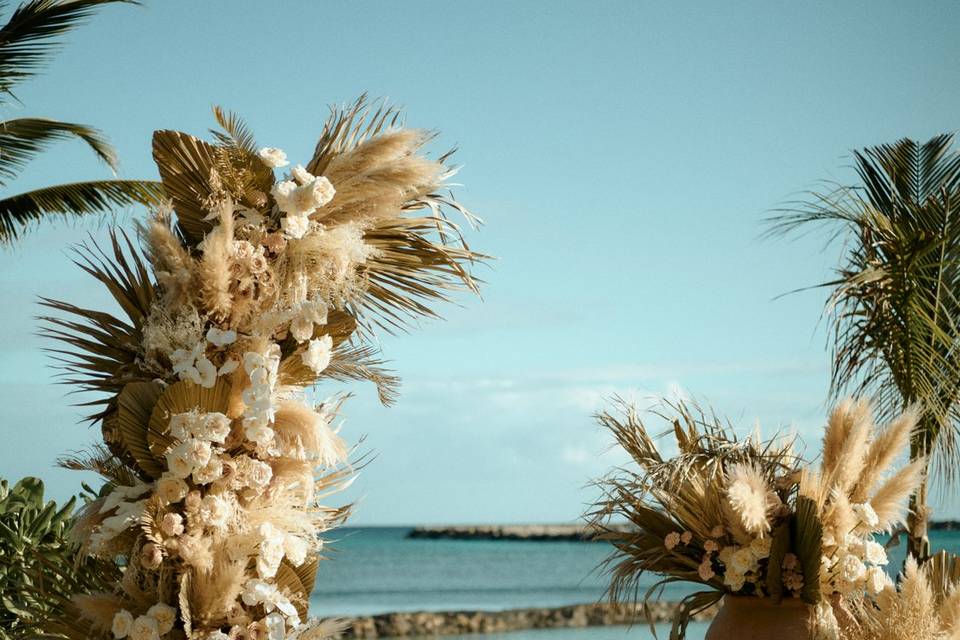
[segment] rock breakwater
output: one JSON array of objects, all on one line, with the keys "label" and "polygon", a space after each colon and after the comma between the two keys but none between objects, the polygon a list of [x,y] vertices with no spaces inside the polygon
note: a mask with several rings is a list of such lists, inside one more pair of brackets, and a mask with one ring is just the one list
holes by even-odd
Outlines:
[{"label": "rock breakwater", "polygon": [[[468,634],[475,633],[494,633],[541,628],[577,628],[608,625],[643,624],[650,622],[670,622],[679,604],[668,602],[650,603],[649,618],[644,615],[642,605],[630,606],[616,606],[606,603],[573,605],[555,608],[538,608],[497,611],[407,612],[391,613],[345,619],[347,625],[343,637],[365,639]],[[697,620],[709,619],[716,613],[714,608],[695,616]]]},{"label": "rock breakwater", "polygon": [[[424,526],[411,529],[408,538],[435,539],[480,539],[503,540],[558,541],[593,541],[596,531],[584,525],[559,524],[561,525],[471,525],[449,526]],[[627,532],[631,529],[626,525],[617,528]]]}]

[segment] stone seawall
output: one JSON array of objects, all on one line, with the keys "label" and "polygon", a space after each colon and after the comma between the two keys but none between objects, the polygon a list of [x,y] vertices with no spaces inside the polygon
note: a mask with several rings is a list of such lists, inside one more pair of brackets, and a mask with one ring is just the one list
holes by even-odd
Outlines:
[{"label": "stone seawall", "polygon": [[[473,633],[494,633],[541,628],[581,628],[595,626],[635,624],[644,625],[650,622],[670,622],[678,604],[668,602],[657,602],[650,605],[650,619],[643,615],[642,605],[631,607],[616,607],[607,603],[574,605],[556,608],[517,609],[501,611],[409,612],[392,613],[344,619],[347,624],[343,637],[365,639],[468,634]],[[712,608],[694,618],[699,620],[710,619],[716,612]]]}]

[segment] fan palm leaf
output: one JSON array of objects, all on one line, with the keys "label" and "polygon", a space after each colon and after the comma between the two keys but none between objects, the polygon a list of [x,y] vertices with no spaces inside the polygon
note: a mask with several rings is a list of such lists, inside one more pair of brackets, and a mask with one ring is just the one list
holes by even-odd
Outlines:
[{"label": "fan palm leaf", "polygon": [[[960,156],[951,150],[952,135],[940,135],[923,144],[907,139],[854,152],[855,168],[861,183],[855,187],[840,187],[812,196],[810,201],[773,219],[772,233],[787,233],[817,225],[831,226],[834,238],[844,238],[844,254],[835,278],[821,285],[832,292],[825,312],[831,321],[832,355],[831,389],[835,397],[847,392],[873,395],[882,416],[889,418],[917,402],[925,409],[911,441],[911,458],[920,459],[933,452],[938,471],[948,482],[955,480],[960,456],[960,432],[957,420],[957,401],[960,397],[960,222]],[[912,503],[910,551],[920,558],[926,557],[926,484]]]}]

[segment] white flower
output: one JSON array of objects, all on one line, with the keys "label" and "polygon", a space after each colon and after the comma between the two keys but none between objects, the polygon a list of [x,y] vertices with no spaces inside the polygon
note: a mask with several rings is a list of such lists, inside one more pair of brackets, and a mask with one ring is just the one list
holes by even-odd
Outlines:
[{"label": "white flower", "polygon": [[259,531],[261,536],[261,541],[259,547],[259,554],[257,560],[257,567],[258,575],[262,578],[269,578],[275,576],[284,555],[284,538],[283,534],[268,523],[264,523],[260,527]]},{"label": "white flower", "polygon": [[287,237],[295,239],[301,239],[306,235],[310,227],[310,220],[306,215],[290,214],[281,219],[281,228]]},{"label": "white flower", "polygon": [[112,623],[112,633],[115,639],[119,640],[128,636],[133,626],[133,618],[131,613],[126,610],[120,610],[114,615]]},{"label": "white flower", "polygon": [[263,162],[268,166],[272,168],[277,168],[285,166],[288,164],[287,156],[281,149],[269,147],[263,147],[258,151],[258,155]]},{"label": "white flower", "polygon": [[308,548],[308,544],[306,540],[291,534],[285,536],[283,545],[285,557],[295,566],[300,567],[306,559]]},{"label": "white flower", "polygon": [[866,568],[863,562],[854,555],[847,555],[842,559],[840,569],[842,578],[847,582],[855,584],[864,579],[866,574]]},{"label": "white flower", "polygon": [[176,608],[163,603],[159,603],[149,608],[146,615],[153,618],[157,621],[159,633],[162,635],[170,632],[173,628],[176,618]]},{"label": "white flower", "polygon": [[218,347],[222,347],[231,344],[236,341],[237,337],[236,331],[230,330],[222,330],[216,327],[211,327],[206,334],[207,341]]},{"label": "white flower", "polygon": [[158,621],[149,616],[140,616],[135,619],[129,635],[130,640],[159,640],[160,636]]},{"label": "white flower", "polygon": [[237,369],[239,365],[238,361],[233,359],[229,359],[220,367],[218,371],[218,375],[221,376],[227,375],[231,373]]},{"label": "white flower", "polygon": [[206,526],[217,529],[224,529],[230,521],[232,514],[231,506],[228,501],[216,495],[208,495],[202,498],[200,509],[200,518]]},{"label": "white flower", "polygon": [[122,503],[127,502],[141,496],[150,489],[149,485],[141,483],[136,485],[130,486],[120,485],[115,487],[106,498],[98,513],[103,514],[119,507]]},{"label": "white flower", "polygon": [[311,174],[301,165],[297,164],[291,171],[291,175],[300,186],[311,182],[316,178]]},{"label": "white flower", "polygon": [[667,550],[671,550],[675,547],[680,543],[680,534],[677,532],[671,532],[665,536],[664,541],[664,546]]},{"label": "white flower", "polygon": [[284,640],[286,633],[286,627],[284,618],[280,613],[274,612],[267,615],[264,620],[267,628],[267,640]]},{"label": "white flower", "polygon": [[191,436],[191,425],[193,418],[193,412],[185,412],[172,415],[168,423],[168,431],[171,436],[179,440],[185,440]]},{"label": "white flower", "polygon": [[160,527],[162,532],[167,536],[178,536],[184,533],[183,519],[181,515],[176,513],[166,513],[162,519]]},{"label": "white flower", "polygon": [[744,574],[739,572],[727,569],[723,577],[723,583],[730,588],[731,592],[736,592],[743,588],[746,579]]},{"label": "white flower", "polygon": [[298,316],[291,321],[290,328],[290,335],[298,342],[303,342],[310,339],[313,335],[314,325],[311,321],[302,316]]},{"label": "white flower", "polygon": [[162,500],[168,503],[178,503],[186,496],[189,490],[188,486],[181,477],[173,475],[172,473],[165,473],[157,482],[157,488],[156,492]]},{"label": "white flower", "polygon": [[209,484],[221,478],[223,474],[223,465],[221,460],[217,457],[211,457],[210,461],[203,467],[194,471],[192,475],[193,479],[196,484]]},{"label": "white flower", "polygon": [[749,547],[738,548],[732,555],[730,566],[736,573],[745,573],[756,568],[757,565],[756,558]]},{"label": "white flower", "polygon": [[855,515],[857,515],[861,524],[870,531],[879,524],[879,518],[876,513],[871,504],[867,503],[859,503],[857,504],[852,504],[851,507]]},{"label": "white flower", "polygon": [[278,208],[289,216],[308,216],[318,208],[323,206],[332,200],[335,194],[335,190],[332,184],[326,177],[314,177],[305,171],[295,171],[294,178],[303,179],[303,185],[289,179],[278,183],[270,190]]},{"label": "white flower", "polygon": [[878,567],[872,567],[866,571],[866,589],[871,595],[875,595],[881,592],[886,587],[889,582],[889,578],[884,570]]},{"label": "white flower", "polygon": [[709,581],[716,575],[709,560],[704,560],[698,567],[698,574],[701,579],[705,581]]},{"label": "white flower", "polygon": [[768,536],[761,538],[755,538],[750,544],[749,549],[756,559],[763,559],[769,557],[772,544],[772,539]]},{"label": "white flower", "polygon": [[875,565],[886,565],[888,562],[888,558],[884,548],[882,545],[872,540],[867,540],[865,544],[865,551],[864,556],[867,561]]},{"label": "white flower", "polygon": [[301,355],[303,363],[317,374],[321,373],[327,368],[330,363],[333,343],[331,335],[326,335],[318,339],[310,340],[308,347]]},{"label": "white flower", "polygon": [[191,376],[191,380],[205,388],[212,388],[216,385],[217,369],[209,359],[203,357],[197,360],[195,371],[197,372],[196,376]]},{"label": "white flower", "polygon": [[206,640],[231,640],[231,636],[219,630],[215,630],[206,636]]}]

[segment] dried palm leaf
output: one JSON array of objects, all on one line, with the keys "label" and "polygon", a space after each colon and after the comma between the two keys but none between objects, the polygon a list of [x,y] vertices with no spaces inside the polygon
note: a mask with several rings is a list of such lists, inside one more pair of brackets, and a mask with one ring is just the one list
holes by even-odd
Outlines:
[{"label": "dried palm leaf", "polygon": [[147,437],[152,414],[164,391],[163,386],[153,380],[149,382],[134,382],[125,386],[118,399],[117,421],[118,429],[123,445],[136,461],[138,467],[150,478],[159,478],[165,467],[162,458],[162,451],[156,452],[152,451]]},{"label": "dried palm leaf", "polygon": [[219,378],[213,387],[206,388],[189,381],[181,381],[168,386],[161,394],[149,417],[149,426],[145,433],[146,439],[151,453],[156,456],[162,456],[176,441],[169,434],[169,422],[173,415],[194,410],[207,413],[219,412],[226,415],[230,409],[231,385],[223,378]]}]

